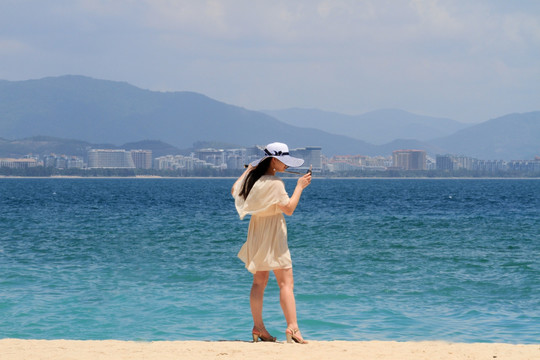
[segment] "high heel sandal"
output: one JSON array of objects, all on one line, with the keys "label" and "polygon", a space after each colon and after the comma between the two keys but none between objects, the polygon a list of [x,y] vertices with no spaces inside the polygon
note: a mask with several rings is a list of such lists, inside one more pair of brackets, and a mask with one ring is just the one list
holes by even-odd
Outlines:
[{"label": "high heel sandal", "polygon": [[263,333],[266,329],[265,328],[259,329],[261,328],[254,327],[252,331],[253,342],[257,342],[260,340],[264,342],[276,342],[276,337],[272,337],[269,333],[270,337],[265,337],[264,338]]},{"label": "high heel sandal", "polygon": [[293,329],[288,328],[287,327],[286,332],[287,343],[292,343],[293,341],[296,343],[303,344],[307,344],[308,342],[302,339],[295,335],[299,332],[299,328]]}]

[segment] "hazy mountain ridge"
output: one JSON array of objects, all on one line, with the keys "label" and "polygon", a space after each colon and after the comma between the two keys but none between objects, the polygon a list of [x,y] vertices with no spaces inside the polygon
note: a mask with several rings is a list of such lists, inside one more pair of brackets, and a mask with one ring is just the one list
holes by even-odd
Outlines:
[{"label": "hazy mountain ridge", "polygon": [[91,144],[84,141],[68,139],[64,139],[46,136],[34,136],[36,137],[14,140],[0,139],[0,157],[13,157],[15,158],[30,154],[53,154],[63,155],[86,156],[87,150],[93,147],[98,148],[102,147],[107,148],[116,148],[116,146],[112,144]]},{"label": "hazy mountain ridge", "polygon": [[373,146],[364,142],[343,136],[328,134],[318,129],[305,129],[291,126],[265,114],[222,103],[194,92],[156,92],[140,89],[125,83],[93,79],[81,76],[62,76],[37,80],[0,83],[0,136],[10,139],[22,139],[38,135],[54,136],[59,138],[78,139],[89,142],[121,144],[147,138],[158,139],[179,148],[190,148],[195,141],[215,141],[250,146],[254,144],[264,144],[278,140],[286,142],[293,148],[312,145],[321,146],[330,154],[345,152],[367,151],[372,154]]},{"label": "hazy mountain ridge", "polygon": [[86,158],[88,150],[93,148],[120,149],[130,150],[141,149],[152,150],[155,157],[171,154],[171,155],[182,154],[189,154],[189,149],[182,150],[160,141],[150,140],[128,143],[122,145],[89,143],[89,142],[73,139],[67,139],[45,136],[36,136],[28,138],[16,140],[0,139],[0,157],[11,157],[18,158],[29,154],[48,155],[50,154],[76,156]]},{"label": "hazy mountain ridge", "polygon": [[[346,115],[313,109],[295,109],[264,111],[288,123],[307,124],[315,124],[330,132],[337,133],[346,133],[353,137],[363,136],[363,140],[374,142],[390,139],[397,134],[403,139],[392,140],[378,147],[382,154],[388,154],[397,149],[424,149],[431,155],[449,153],[489,160],[501,159],[505,160],[526,159],[532,159],[536,156],[540,156],[540,111],[510,114],[476,124],[464,124],[448,119],[422,116],[395,109],[383,109],[357,116]],[[436,133],[447,133],[446,136],[430,136]],[[429,130],[433,124],[433,131]],[[414,133],[420,136],[414,137]]]},{"label": "hazy mountain ridge", "polygon": [[[223,103],[193,92],[159,92],[141,89],[126,83],[70,75],[25,81],[0,81],[0,139],[0,149],[3,154],[41,151],[79,155],[82,148],[101,146],[117,147],[152,148],[156,157],[165,152],[182,153],[196,144],[234,144],[245,146],[280,141],[288,143],[291,148],[309,146],[322,146],[324,154],[328,156],[339,154],[390,155],[393,150],[408,148],[425,149],[429,154],[448,153],[460,154],[487,159],[529,159],[540,153],[540,112],[508,115],[475,125],[466,125],[448,119],[427,117],[391,109],[381,110],[357,116],[345,115],[314,110],[296,110],[311,115],[311,120],[305,116],[295,125],[290,125],[267,114]],[[361,130],[364,135],[375,132],[386,136],[396,129],[406,127],[425,137],[434,132],[447,134],[421,141],[404,131],[384,144],[375,145],[353,137],[352,125]],[[316,127],[320,125],[331,130],[342,129],[348,136],[327,132]],[[82,144],[60,145],[60,139],[78,139]],[[47,140],[32,138],[39,135],[56,138]],[[154,142],[140,139],[159,139]],[[333,120],[326,120],[330,114]]]},{"label": "hazy mountain ridge", "polygon": [[263,110],[261,111],[291,125],[303,127],[314,127],[330,133],[350,136],[374,144],[383,145],[398,139],[412,139],[424,141],[452,134],[471,125],[462,123],[449,119],[419,115],[397,109],[382,109],[359,115],[348,115],[314,109],[291,108],[282,110]]},{"label": "hazy mountain ridge", "polygon": [[431,140],[430,143],[446,149],[451,153],[460,154],[464,154],[481,159],[500,159],[509,160],[532,159],[536,156],[540,156],[540,111],[519,114],[510,114],[481,123],[459,131],[447,137]]}]

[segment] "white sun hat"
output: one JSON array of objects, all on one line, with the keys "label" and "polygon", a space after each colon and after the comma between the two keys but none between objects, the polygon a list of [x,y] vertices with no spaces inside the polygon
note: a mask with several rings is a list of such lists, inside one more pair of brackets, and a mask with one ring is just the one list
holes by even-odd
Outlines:
[{"label": "white sun hat", "polygon": [[257,166],[264,158],[272,157],[276,158],[289,167],[297,167],[301,166],[305,161],[302,159],[290,156],[288,146],[283,143],[275,142],[267,145],[264,150],[265,154],[264,157],[255,161],[251,163],[251,166]]}]

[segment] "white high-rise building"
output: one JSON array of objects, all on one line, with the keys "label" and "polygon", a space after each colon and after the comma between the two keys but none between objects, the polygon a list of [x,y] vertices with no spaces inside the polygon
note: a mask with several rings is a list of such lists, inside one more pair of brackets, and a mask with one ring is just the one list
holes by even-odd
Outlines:
[{"label": "white high-rise building", "polygon": [[0,158],[0,168],[3,167],[21,169],[38,166],[39,164],[36,159],[32,158],[24,158],[20,159],[16,158]]},{"label": "white high-rise building", "polygon": [[135,168],[134,162],[130,152],[125,150],[105,149],[91,149],[88,153],[88,168]]},{"label": "white high-rise building", "polygon": [[290,152],[292,156],[298,157],[304,159],[304,164],[298,170],[307,170],[312,166],[313,172],[322,172],[322,148],[315,146],[308,146],[304,148],[291,149]]},{"label": "white high-rise building", "polygon": [[134,164],[135,167],[139,169],[151,169],[152,167],[152,150],[130,150],[131,154]]}]

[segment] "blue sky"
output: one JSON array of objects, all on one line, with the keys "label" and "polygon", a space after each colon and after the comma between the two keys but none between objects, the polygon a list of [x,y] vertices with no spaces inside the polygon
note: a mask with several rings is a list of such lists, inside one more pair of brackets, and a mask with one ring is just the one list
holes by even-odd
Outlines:
[{"label": "blue sky", "polygon": [[420,114],[451,118],[463,122],[479,122],[510,113],[540,110],[540,1],[506,0],[335,0],[331,1],[313,0],[213,0],[0,0],[0,79],[15,81],[70,74],[79,74],[101,79],[124,81],[145,89],[164,91],[195,91],[220,101],[251,109],[315,108],[349,114],[359,114],[382,108],[397,108]]}]

